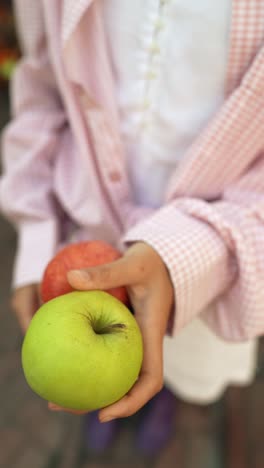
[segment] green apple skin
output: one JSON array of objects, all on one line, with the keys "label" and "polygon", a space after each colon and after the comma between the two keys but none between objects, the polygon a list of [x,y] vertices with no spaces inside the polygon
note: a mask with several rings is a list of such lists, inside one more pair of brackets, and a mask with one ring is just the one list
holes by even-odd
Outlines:
[{"label": "green apple skin", "polygon": [[66,408],[90,411],[104,407],[117,401],[126,394],[137,380],[142,363],[143,355],[143,346],[140,330],[134,317],[124,304],[109,294],[101,291],[76,291],[58,297],[42,305],[33,318],[24,339],[22,350],[22,365],[27,382],[34,392],[46,400]]}]

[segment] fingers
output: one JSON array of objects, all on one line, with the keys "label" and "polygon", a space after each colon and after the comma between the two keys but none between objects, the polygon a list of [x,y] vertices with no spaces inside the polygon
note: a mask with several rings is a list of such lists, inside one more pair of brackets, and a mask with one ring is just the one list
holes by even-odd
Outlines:
[{"label": "fingers", "polygon": [[145,405],[154,395],[160,391],[163,385],[163,381],[162,378],[155,379],[152,375],[142,374],[137,382],[129,393],[116,403],[104,409],[99,412],[99,418],[101,422],[107,422],[114,419],[119,418],[129,417],[135,413]]},{"label": "fingers", "polygon": [[125,286],[141,280],[143,272],[139,265],[138,258],[133,258],[132,256],[128,258],[124,257],[114,262],[93,268],[78,270],[72,270],[66,275],[70,284],[74,289],[83,290],[97,289],[106,290],[121,286]]},{"label": "fingers", "polygon": [[48,407],[51,411],[58,412],[62,412],[60,411],[66,412],[72,414],[78,415],[87,414],[87,411],[75,410],[70,409],[62,407],[51,402],[48,403]]},{"label": "fingers", "polygon": [[162,314],[163,310],[160,302],[153,293],[146,300],[140,304],[134,304],[135,310],[135,316],[139,323],[141,329],[143,340],[144,354],[142,367],[139,379],[127,395],[115,404],[101,410],[99,414],[100,421],[106,422],[112,419],[126,417],[135,413],[149,401],[154,395],[160,391],[163,385],[163,332],[164,326],[162,317],[159,324],[158,322],[159,318]]},{"label": "fingers", "polygon": [[16,312],[17,319],[22,330],[23,334],[25,334],[30,324],[32,318],[32,314],[27,310],[23,309],[25,310],[20,310],[17,314]]},{"label": "fingers", "polygon": [[34,314],[39,307],[40,303],[37,292],[37,285],[29,285],[28,286],[22,287],[16,290],[13,295],[11,299],[11,307],[15,313],[16,316],[23,333],[25,334],[28,328],[32,318]]},{"label": "fingers", "polygon": [[41,296],[41,283],[40,283],[36,285],[37,294],[37,298],[38,306],[39,308],[43,303]]},{"label": "fingers", "polygon": [[[159,346],[158,356],[153,355],[153,361],[151,361],[152,347],[147,344],[145,348],[145,356],[141,373],[137,382],[136,383],[127,395],[117,402],[110,406],[101,410],[99,414],[99,418],[101,422],[106,422],[112,419],[128,417],[135,413],[140,409],[154,396],[160,391],[163,385],[162,351]],[[157,354],[157,348],[154,353]]]}]

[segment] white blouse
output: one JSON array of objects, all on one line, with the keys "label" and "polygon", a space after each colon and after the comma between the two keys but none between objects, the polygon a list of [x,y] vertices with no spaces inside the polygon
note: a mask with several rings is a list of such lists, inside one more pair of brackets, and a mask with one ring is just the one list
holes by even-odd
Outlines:
[{"label": "white blouse", "polygon": [[[105,24],[110,46],[110,51],[117,81],[117,97],[121,112],[122,130],[127,152],[127,162],[136,200],[145,204],[156,207],[162,204],[165,190],[170,174],[200,131],[223,102],[226,71],[228,54],[231,0],[105,0],[103,4]],[[146,184],[146,172],[148,176],[148,184]]]},{"label": "white blouse", "polygon": [[[103,0],[104,20],[116,82],[116,96],[120,109],[122,134],[127,156],[127,165],[135,200],[139,203],[157,208],[163,204],[166,187],[170,174],[184,156],[185,152],[223,102],[228,55],[231,12],[231,0]],[[174,338],[164,338],[164,370],[166,383],[182,397],[189,401],[207,403],[219,397],[229,383],[248,383],[254,377],[256,357],[256,341],[239,344],[228,344],[216,337],[198,317]]]}]

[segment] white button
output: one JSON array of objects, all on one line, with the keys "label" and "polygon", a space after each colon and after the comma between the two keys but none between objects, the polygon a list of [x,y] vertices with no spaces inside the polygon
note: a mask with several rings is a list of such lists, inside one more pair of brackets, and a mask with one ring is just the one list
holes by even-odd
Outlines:
[{"label": "white button", "polygon": [[162,30],[164,28],[164,24],[162,20],[160,19],[158,20],[157,21],[155,25],[155,31],[158,32]]},{"label": "white button", "polygon": [[150,47],[149,49],[151,53],[155,54],[159,54],[160,53],[160,49],[158,45],[159,44],[153,43]]},{"label": "white button", "polygon": [[151,104],[149,100],[147,99],[146,98],[143,102],[143,108],[145,109],[149,109]]},{"label": "white button", "polygon": [[142,121],[140,125],[141,129],[143,129],[143,130],[147,128],[149,124],[145,119],[144,121]]},{"label": "white button", "polygon": [[152,80],[157,78],[157,73],[153,71],[149,71],[146,75],[147,79],[148,79]]},{"label": "white button", "polygon": [[109,171],[108,175],[111,182],[115,183],[119,182],[122,178],[122,177],[119,171],[116,171],[114,170],[110,172]]}]

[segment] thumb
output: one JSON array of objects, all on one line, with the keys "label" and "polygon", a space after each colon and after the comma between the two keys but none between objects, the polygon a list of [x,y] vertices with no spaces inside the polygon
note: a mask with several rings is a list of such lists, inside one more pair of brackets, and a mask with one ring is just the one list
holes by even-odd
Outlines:
[{"label": "thumb", "polygon": [[67,278],[69,283],[74,289],[81,290],[93,290],[95,289],[106,290],[131,284],[137,280],[136,275],[136,266],[131,258],[122,257],[114,262],[95,267],[89,268],[88,269],[72,270],[67,273]]}]

